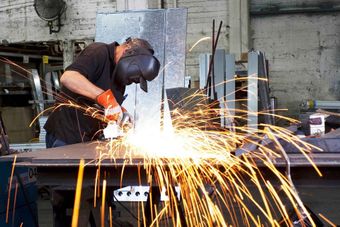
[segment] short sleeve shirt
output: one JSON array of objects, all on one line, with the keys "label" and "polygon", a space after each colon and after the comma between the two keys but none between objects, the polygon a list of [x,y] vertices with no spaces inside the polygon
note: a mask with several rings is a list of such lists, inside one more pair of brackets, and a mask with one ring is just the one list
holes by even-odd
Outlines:
[{"label": "short sleeve shirt", "polygon": [[[114,72],[115,65],[114,62],[114,52],[115,48],[118,44],[116,42],[109,44],[95,42],[91,44],[84,49],[72,64],[65,69],[79,72],[95,85],[104,90],[111,89],[120,105],[123,101],[123,97],[126,87],[115,83]],[[90,116],[82,110],[67,105],[56,108],[50,115],[44,127],[47,132],[53,134],[58,139],[70,144],[95,140],[100,135],[100,131],[103,127],[102,122]],[[65,103],[70,100],[84,107],[92,106],[95,104],[94,101],[78,94],[72,92],[65,87],[62,87],[60,94],[58,96],[56,106],[57,106],[61,103]]]}]

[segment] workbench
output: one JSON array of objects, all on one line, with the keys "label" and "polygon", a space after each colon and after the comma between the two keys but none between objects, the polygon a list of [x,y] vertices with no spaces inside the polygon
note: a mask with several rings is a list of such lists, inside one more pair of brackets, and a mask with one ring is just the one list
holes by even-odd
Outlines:
[{"label": "workbench", "polygon": [[[95,183],[96,172],[98,168],[98,146],[105,146],[104,142],[94,142],[90,143],[75,144],[58,148],[44,149],[31,152],[16,154],[16,166],[37,167],[37,185],[53,187],[62,190],[74,190],[76,185],[78,170],[80,159],[84,159],[86,164],[84,171],[83,188],[88,187],[93,187]],[[340,196],[335,192],[340,192],[340,153],[332,152],[319,152],[308,154],[324,175],[319,176],[304,156],[299,153],[295,152],[293,153],[288,153],[291,165],[292,178],[299,192],[302,199],[316,213],[321,213],[336,223],[340,223],[340,211],[337,204],[340,204]],[[101,177],[105,173],[108,187],[118,188],[131,185],[148,185],[147,180],[147,174],[143,167],[144,163],[143,155],[134,153],[133,158],[127,157],[125,151],[115,153],[114,160],[108,159],[100,160]],[[284,172],[286,164],[285,159],[277,158],[274,162],[276,167]],[[258,165],[265,176],[267,172],[267,168],[258,161]],[[14,155],[1,157],[2,160],[12,160]]]}]

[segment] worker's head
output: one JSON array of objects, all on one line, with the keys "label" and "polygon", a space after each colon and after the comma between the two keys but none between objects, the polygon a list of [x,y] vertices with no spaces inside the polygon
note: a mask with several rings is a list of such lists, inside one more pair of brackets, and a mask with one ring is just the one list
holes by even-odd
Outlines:
[{"label": "worker's head", "polygon": [[121,53],[116,64],[115,74],[116,82],[120,84],[125,86],[134,83],[140,83],[141,89],[147,92],[147,81],[151,81],[157,77],[160,68],[160,64],[157,58],[153,56],[154,51],[150,44],[146,40],[135,38],[128,38],[124,43],[119,46]]}]

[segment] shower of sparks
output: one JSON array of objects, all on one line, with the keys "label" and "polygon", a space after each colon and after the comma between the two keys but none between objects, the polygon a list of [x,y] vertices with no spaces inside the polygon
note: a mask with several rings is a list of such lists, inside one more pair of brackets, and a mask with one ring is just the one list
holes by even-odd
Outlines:
[{"label": "shower of sparks", "polygon": [[[166,188],[171,199],[161,209],[155,208],[157,212],[152,222],[155,227],[165,218],[170,216],[174,225],[181,223],[176,196],[172,186],[180,186],[181,200],[180,205],[183,209],[186,225],[191,226],[225,226],[229,225],[242,226],[260,226],[267,223],[273,226],[292,225],[287,209],[293,209],[298,216],[304,216],[307,212],[290,178],[281,173],[275,166],[274,161],[278,158],[282,158],[282,148],[279,144],[278,139],[291,143],[312,163],[308,156],[313,146],[303,141],[286,129],[277,126],[262,124],[258,125],[258,129],[255,131],[244,126],[233,126],[232,130],[219,127],[219,114],[223,111],[203,102],[198,103],[198,108],[186,112],[176,109],[172,111],[172,128],[165,127],[161,130],[150,127],[150,121],[132,131],[128,132],[124,137],[111,141],[104,145],[98,146],[98,164],[104,159],[110,159],[114,161],[125,160],[124,164],[133,164],[136,159],[143,160],[144,169],[152,181],[156,181],[160,188]],[[257,146],[256,150],[237,156],[233,152],[246,143],[251,143]],[[267,167],[276,178],[274,183],[269,181],[262,173],[260,167]],[[246,113],[242,110],[234,110],[237,120],[246,120]],[[270,138],[274,149],[260,143],[263,138]],[[234,117],[224,113],[224,117],[232,122]],[[189,97],[185,102],[192,100],[196,97]],[[317,173],[321,174],[315,166]],[[312,222],[311,217],[306,217]],[[257,113],[258,115],[267,113]]]},{"label": "shower of sparks", "polygon": [[79,212],[80,208],[81,195],[83,184],[84,165],[84,161],[85,160],[81,159],[79,165],[79,167],[77,181],[75,194],[75,198],[73,211],[71,227],[77,227],[78,225]]},{"label": "shower of sparks", "polygon": [[[289,226],[293,225],[289,219],[289,210],[294,210],[297,216],[302,217],[307,213],[291,180],[276,168],[275,160],[282,157],[282,148],[277,141],[279,139],[295,146],[311,163],[319,174],[321,174],[308,156],[313,146],[303,141],[288,130],[277,126],[262,124],[258,125],[256,130],[234,123],[247,121],[247,114],[268,115],[296,123],[296,120],[274,114],[269,111],[254,113],[239,109],[231,110],[222,110],[214,103],[208,103],[202,93],[197,93],[182,100],[185,106],[197,98],[201,100],[195,104],[196,108],[186,111],[176,109],[171,112],[172,124],[169,126],[164,124],[162,129],[150,127],[150,122],[139,122],[139,126],[136,130],[127,132],[123,137],[108,142],[97,147],[98,155],[97,161],[98,167],[95,182],[95,198],[100,196],[100,164],[103,159],[110,159],[114,161],[124,160],[124,164],[134,164],[135,159],[142,160],[142,166],[137,174],[140,175],[140,171],[146,171],[150,185],[156,182],[160,189],[165,188],[170,199],[161,207],[154,207],[155,214],[152,221],[154,226],[158,226],[161,221],[171,219],[170,223],[179,227],[184,221],[188,226],[261,226],[265,225],[280,226],[284,225]],[[76,108],[91,116],[105,122],[102,111],[92,107],[80,105],[64,96],[57,95],[59,101],[65,101],[46,111],[53,110],[66,106]],[[235,150],[249,143],[255,145],[257,149],[244,153],[240,156],[235,156]],[[275,178],[273,182],[268,180],[262,172],[261,166],[267,168]],[[226,128],[221,128],[219,122],[220,116],[226,118],[231,125]],[[180,186],[181,198],[179,202],[172,186]],[[101,211],[102,224],[105,211],[104,199],[102,200]],[[272,140],[271,146],[261,143],[266,137]],[[105,197],[106,189],[106,179],[103,183],[102,196]],[[220,106],[228,106],[226,101],[220,100]],[[184,213],[184,220],[180,220],[180,212]],[[145,216],[145,211],[143,207],[141,216]],[[237,102],[245,100],[228,100]],[[124,176],[122,172],[121,177],[122,183]],[[234,112],[234,116],[230,116],[230,112]],[[311,217],[306,217],[313,223]],[[246,90],[246,86],[239,89]]]}]

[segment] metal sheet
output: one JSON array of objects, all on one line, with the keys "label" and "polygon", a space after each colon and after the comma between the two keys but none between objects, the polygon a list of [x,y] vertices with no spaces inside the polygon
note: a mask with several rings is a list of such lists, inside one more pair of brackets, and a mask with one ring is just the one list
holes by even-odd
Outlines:
[{"label": "metal sheet", "polygon": [[[87,163],[87,166],[96,166],[95,160],[99,157],[98,146],[105,146],[105,142],[91,143],[83,143],[54,148],[38,150],[36,151],[10,155],[0,157],[0,162],[5,161],[12,160],[15,155],[17,156],[17,166],[50,167],[78,167],[80,159],[84,159]],[[124,166],[126,160],[132,160],[131,164],[126,164],[127,167],[137,167],[144,164],[143,154],[133,153],[133,152],[121,150],[121,151],[114,153],[115,161],[108,158],[102,161],[101,166],[114,167]],[[337,153],[326,152],[314,153],[307,154],[314,162],[318,166],[340,166],[340,154],[337,149]],[[292,167],[297,167],[302,166],[309,167],[311,166],[310,162],[306,159],[306,156],[300,153],[288,153],[289,159],[290,157]],[[281,158],[277,158],[275,161],[275,166],[285,166],[285,161]],[[325,146],[329,146],[333,141],[334,138],[328,138],[324,140]],[[262,161],[255,158],[259,166],[263,166]],[[287,152],[294,152],[290,147],[286,147]],[[322,143],[318,143],[317,145],[322,145]],[[308,142],[314,142],[309,140]]]},{"label": "metal sheet", "polygon": [[165,42],[165,67],[164,71],[165,79],[165,88],[184,87],[185,75],[185,60],[186,38],[186,33],[187,9],[167,9],[165,12],[166,33]]},{"label": "metal sheet", "polygon": [[185,59],[186,27],[187,9],[176,9],[160,10],[129,11],[112,13],[98,13],[96,20],[96,41],[101,42],[110,43],[114,41],[122,42],[126,37],[138,37],[148,40],[155,50],[155,55],[161,63],[161,70],[158,77],[148,85],[148,93],[143,92],[139,87],[134,84],[127,87],[126,93],[128,96],[123,105],[134,117],[136,130],[143,126],[139,123],[147,121],[152,117],[152,120],[149,126],[159,128],[160,123],[162,94],[165,88],[170,88],[176,86],[184,87]]},{"label": "metal sheet", "polygon": [[[37,150],[33,152],[29,152],[18,154],[18,162],[23,161],[31,162],[33,165],[36,164],[40,167],[40,164],[48,166],[63,166],[78,165],[80,160],[83,159],[87,162],[91,162],[99,159],[99,157],[107,158],[104,162],[114,166],[123,164],[126,159],[130,157],[133,159],[133,163],[139,163],[140,160],[143,159],[143,154],[127,151],[123,149],[115,152],[114,156],[115,160],[110,160],[109,150],[110,149],[106,147],[108,142],[101,142],[97,141],[99,142],[82,143],[53,148]],[[107,153],[107,155],[104,154]]]},{"label": "metal sheet", "polygon": [[[215,90],[217,94],[217,97],[219,101],[219,107],[221,112],[224,113],[225,109],[225,103],[224,101],[226,93],[225,88],[225,82],[226,78],[225,74],[226,70],[225,59],[225,50],[221,49],[217,49],[215,53],[214,62],[214,68],[215,86]],[[225,125],[225,121],[224,114],[221,114],[220,118],[221,122],[221,126],[224,127]]]},{"label": "metal sheet", "polygon": [[[268,113],[271,109],[271,104],[269,95],[269,91],[268,76],[266,59],[264,53],[260,52],[258,52],[259,56],[258,55],[259,61],[259,66],[258,64],[259,70],[259,75],[258,75],[262,80],[257,81],[259,85],[258,88],[259,97],[260,101],[259,104],[261,105],[259,110],[264,111],[268,111]],[[264,118],[264,122],[267,124],[273,124],[273,117],[267,114],[263,116]]]},{"label": "metal sheet", "polygon": [[[230,54],[227,54],[226,57],[226,82],[225,86],[226,92],[226,101],[227,106],[230,116],[234,116],[235,114],[235,78],[234,80],[235,72],[235,56]],[[226,125],[227,125],[231,124],[233,121],[232,117],[228,119],[226,119]]]},{"label": "metal sheet", "polygon": [[258,121],[258,113],[257,115],[258,109],[258,67],[259,63],[258,58],[258,53],[254,51],[252,51],[248,53],[248,88],[247,95],[248,117],[248,128],[251,129],[257,129]]},{"label": "metal sheet", "polygon": [[[223,112],[228,108],[228,116],[234,116],[235,102],[235,83],[234,79],[235,71],[235,58],[233,55],[225,54],[225,50],[221,49],[217,49],[215,53],[214,64],[214,71],[217,97],[220,101],[220,107]],[[202,89],[206,86],[207,74],[209,69],[210,53],[204,54],[199,54],[199,66],[200,88]],[[221,126],[223,127],[230,126],[233,120],[230,118],[228,119],[222,116],[221,119]],[[211,97],[213,98],[213,94]]]},{"label": "metal sheet", "polygon": [[32,75],[31,85],[33,89],[33,93],[34,101],[36,102],[35,105],[37,105],[37,110],[39,113],[43,111],[44,109],[44,99],[42,91],[42,88],[39,75],[37,70],[36,69],[32,69],[31,71],[31,75]]},{"label": "metal sheet", "polygon": [[200,54],[199,57],[199,75],[200,89],[204,89],[206,84],[208,69],[209,71],[209,64],[210,54]]}]

